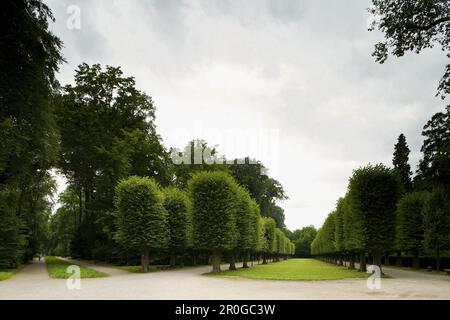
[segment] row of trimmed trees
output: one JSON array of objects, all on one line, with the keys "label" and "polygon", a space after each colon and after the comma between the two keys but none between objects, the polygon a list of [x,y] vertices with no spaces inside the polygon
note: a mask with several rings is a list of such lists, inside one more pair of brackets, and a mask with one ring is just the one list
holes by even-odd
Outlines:
[{"label": "row of trimmed trees", "polygon": [[422,149],[423,157],[419,164],[416,176],[411,180],[412,175],[408,161],[409,150],[405,137],[401,134],[395,147],[393,169],[388,168],[383,165],[370,165],[355,170],[349,181],[346,196],[338,200],[335,210],[329,214],[311,245],[312,254],[322,259],[342,265],[346,259],[350,268],[355,268],[355,261],[360,261],[359,271],[365,271],[367,256],[373,257],[373,263],[381,267],[381,258],[385,256],[385,263],[389,264],[389,256],[395,252],[398,267],[402,265],[402,253],[413,257],[413,268],[420,268],[420,257],[426,255],[436,257],[436,268],[440,271],[440,258],[450,250],[450,129],[450,106],[447,106],[445,112],[436,113],[427,123],[422,133],[425,138]]},{"label": "row of trimmed trees", "polygon": [[261,217],[259,207],[255,200],[251,198],[247,190],[239,186],[230,174],[218,171],[214,172],[203,171],[196,174],[189,180],[187,192],[173,187],[163,189],[152,179],[134,176],[121,181],[116,188],[115,205],[117,210],[115,215],[117,231],[114,237],[124,248],[141,253],[143,271],[148,271],[150,252],[169,252],[171,265],[175,265],[178,254],[188,251],[195,255],[200,252],[210,254],[210,259],[214,272],[219,272],[222,258],[226,253],[232,270],[236,268],[235,263],[238,257],[242,258],[244,268],[249,267],[249,261],[262,259],[264,264],[271,258],[276,261],[294,254],[295,248],[293,244],[280,229],[276,228],[275,220],[268,217]]},{"label": "row of trimmed trees", "polygon": [[392,170],[380,165],[370,165],[354,171],[353,175],[350,179],[347,193],[345,197],[338,200],[336,208],[326,219],[311,246],[312,254],[342,265],[344,259],[348,260],[350,269],[355,267],[355,260],[359,260],[360,266],[360,271],[365,271],[367,253],[372,255],[374,264],[381,265],[381,255],[394,246],[394,239],[396,203],[400,194],[400,186],[396,175]]},{"label": "row of trimmed trees", "polygon": [[400,185],[394,171],[381,165],[373,166],[368,165],[355,171],[350,180],[346,196],[338,200],[336,209],[328,215],[311,246],[312,254],[322,259],[342,265],[347,261],[350,268],[355,268],[355,261],[359,261],[359,271],[366,271],[366,260],[368,255],[373,258],[373,263],[381,267],[381,257],[385,255],[385,263],[389,264],[389,257],[394,251],[397,255],[397,265],[401,265],[401,253],[407,253],[413,256],[413,268],[419,268],[419,258],[421,254],[430,253],[435,256],[438,271],[440,267],[439,262],[443,252],[449,249],[450,241],[450,193],[441,187],[437,187],[431,192],[424,191],[407,193],[400,197]]}]

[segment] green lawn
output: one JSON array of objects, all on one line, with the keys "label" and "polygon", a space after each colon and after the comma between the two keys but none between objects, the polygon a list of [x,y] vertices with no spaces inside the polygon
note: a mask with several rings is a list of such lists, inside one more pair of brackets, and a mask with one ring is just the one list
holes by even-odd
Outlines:
[{"label": "green lawn", "polygon": [[283,280],[333,280],[349,278],[365,278],[369,276],[369,274],[359,272],[355,270],[348,270],[346,267],[334,265],[313,259],[291,259],[280,262],[263,265],[254,265],[253,267],[246,269],[240,269],[232,271],[223,271],[218,274],[209,273],[209,275],[215,275],[223,277],[240,277],[252,279]]},{"label": "green lawn", "polygon": [[[138,265],[140,266],[114,266],[115,268],[126,271],[134,273],[142,273],[142,266]],[[149,272],[155,272],[159,270],[154,266],[149,266],[148,268]]]},{"label": "green lawn", "polygon": [[[69,278],[72,274],[66,272],[68,266],[73,265],[73,263],[68,262],[52,256],[45,257],[45,261],[47,265],[47,269],[50,277],[58,279],[65,279]],[[81,273],[81,278],[90,278],[105,277],[109,276],[106,273],[100,272],[84,266],[79,266]]]},{"label": "green lawn", "polygon": [[0,269],[0,281],[2,281],[6,280],[10,278],[22,268],[22,266],[19,267],[14,269]]}]

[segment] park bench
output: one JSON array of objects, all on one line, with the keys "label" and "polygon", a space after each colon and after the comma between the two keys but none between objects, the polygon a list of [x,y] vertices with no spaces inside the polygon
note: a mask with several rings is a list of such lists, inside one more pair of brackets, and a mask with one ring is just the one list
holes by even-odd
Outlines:
[{"label": "park bench", "polygon": [[450,269],[443,269],[443,271],[447,273],[447,275],[450,275]]}]

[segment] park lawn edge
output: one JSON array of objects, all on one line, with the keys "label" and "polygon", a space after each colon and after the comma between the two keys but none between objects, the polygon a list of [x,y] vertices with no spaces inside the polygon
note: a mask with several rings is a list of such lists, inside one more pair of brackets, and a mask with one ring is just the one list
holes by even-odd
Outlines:
[{"label": "park lawn edge", "polygon": [[[110,263],[99,261],[88,261],[90,262],[97,265],[130,272],[131,273],[144,273],[142,270],[142,266],[140,265],[117,265]],[[171,271],[190,268],[204,267],[206,265],[183,265],[185,266],[177,265],[164,270],[159,269],[154,265],[149,265],[149,271],[148,273],[158,272]]]},{"label": "park lawn edge", "polygon": [[45,261],[48,274],[51,278],[56,279],[67,279],[73,275],[66,272],[68,266],[73,265],[77,265],[80,269],[80,279],[101,278],[110,276],[106,273],[84,266],[71,262],[63,260],[57,257],[51,256],[46,256]]},{"label": "park lawn edge", "polygon": [[[278,262],[274,262],[264,265],[260,264],[247,269],[239,268],[236,270],[224,270],[219,273],[208,272],[202,275],[213,277],[233,279],[238,280],[238,279],[259,280],[286,281],[329,281],[355,279],[366,279],[372,274],[368,273],[364,273],[348,269],[344,266],[339,266],[313,259],[291,259]],[[270,273],[272,268],[284,263],[291,263],[297,261],[303,261],[316,261],[313,263],[324,264],[329,268],[338,270],[342,272],[348,273],[348,275],[340,275],[322,278],[320,276],[312,277],[307,271],[305,274],[305,278],[291,278],[284,276],[281,272],[280,276],[276,276],[252,275],[252,273],[255,269],[262,269],[259,267],[263,266],[268,269],[267,273]],[[390,276],[386,275],[382,275],[382,278],[393,278]]]},{"label": "park lawn edge", "polygon": [[23,269],[25,265],[24,264],[20,264],[18,267],[10,269],[0,269],[0,282],[9,280],[21,270]]}]

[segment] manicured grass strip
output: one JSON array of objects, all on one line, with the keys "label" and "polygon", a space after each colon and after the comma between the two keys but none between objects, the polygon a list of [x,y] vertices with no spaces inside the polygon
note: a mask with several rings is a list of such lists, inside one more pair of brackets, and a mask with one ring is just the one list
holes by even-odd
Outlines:
[{"label": "manicured grass strip", "polygon": [[22,267],[21,265],[20,267],[12,269],[0,269],[0,281],[8,280],[10,278],[19,271]]},{"label": "manicured grass strip", "polygon": [[357,270],[350,270],[343,266],[339,266],[312,259],[291,259],[275,263],[270,263],[266,265],[254,265],[253,267],[246,269],[240,269],[232,271],[224,271],[218,274],[209,273],[208,275],[215,275],[223,277],[239,277],[253,279],[278,280],[334,280],[350,278],[367,278],[369,274],[356,271]]},{"label": "manicured grass strip", "polygon": [[[66,279],[72,276],[72,274],[66,272],[68,267],[75,264],[52,256],[45,257],[45,261],[47,265],[47,269],[50,277],[57,279]],[[80,266],[80,278],[92,278],[105,277],[109,276],[106,273],[100,272],[84,266]]]},{"label": "manicured grass strip", "polygon": [[[115,266],[115,268],[119,268],[118,269],[134,273],[142,273],[142,266]],[[159,270],[154,266],[149,266],[148,270],[150,271],[148,272],[155,272]]]}]

